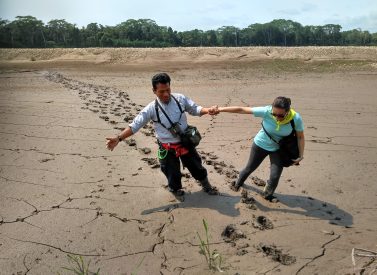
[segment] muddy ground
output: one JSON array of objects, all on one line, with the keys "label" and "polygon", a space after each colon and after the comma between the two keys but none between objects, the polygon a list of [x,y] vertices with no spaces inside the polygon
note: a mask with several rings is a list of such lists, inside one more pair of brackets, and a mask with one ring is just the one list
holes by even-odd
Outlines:
[{"label": "muddy ground", "polygon": [[[240,49],[240,51],[220,49],[213,56],[213,49],[183,50],[132,50],[132,54],[118,50],[94,54],[95,50],[46,53],[36,50],[0,50],[0,118],[2,143],[0,150],[0,274],[73,274],[61,268],[72,266],[66,255],[81,255],[92,271],[100,270],[100,274],[129,274],[137,269],[137,274],[210,274],[204,256],[200,254],[198,233],[204,238],[203,218],[208,222],[211,247],[219,252],[224,260],[222,268],[226,274],[355,274],[372,272],[377,265],[373,258],[357,257],[354,267],[350,255],[354,247],[377,251],[377,190],[375,182],[377,175],[377,108],[377,59],[375,48],[354,48],[352,54],[345,49],[278,49]],[[157,148],[151,124],[147,126],[131,139],[121,144],[112,153],[105,148],[105,137],[118,133],[148,103],[154,99],[150,82],[152,75],[162,70],[172,76],[172,91],[186,94],[203,106],[219,105],[264,106],[270,104],[277,95],[291,96],[294,109],[302,115],[305,125],[306,146],[305,157],[300,166],[285,169],[276,192],[279,203],[267,202],[259,196],[263,183],[268,177],[269,163],[267,158],[246,182],[243,193],[231,191],[230,185],[246,163],[253,138],[260,128],[260,120],[247,115],[223,114],[217,116],[189,117],[190,122],[200,128],[203,138],[198,148],[211,181],[221,192],[221,196],[207,196],[185,169],[183,183],[186,193],[184,202],[177,201],[166,189],[166,181],[159,169],[156,152]]]}]

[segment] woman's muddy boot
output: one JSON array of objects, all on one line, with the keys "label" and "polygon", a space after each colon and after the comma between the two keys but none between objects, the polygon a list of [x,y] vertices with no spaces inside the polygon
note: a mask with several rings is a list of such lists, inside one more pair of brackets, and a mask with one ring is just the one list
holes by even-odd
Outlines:
[{"label": "woman's muddy boot", "polygon": [[262,195],[263,198],[271,202],[277,203],[279,200],[273,195],[276,188],[276,187],[274,188],[267,180],[267,184],[265,186],[263,191],[261,195]]},{"label": "woman's muddy boot", "polygon": [[218,195],[219,193],[217,188],[213,186],[209,183],[208,178],[204,178],[206,179],[200,181],[201,187],[202,185],[202,190],[210,195]]}]

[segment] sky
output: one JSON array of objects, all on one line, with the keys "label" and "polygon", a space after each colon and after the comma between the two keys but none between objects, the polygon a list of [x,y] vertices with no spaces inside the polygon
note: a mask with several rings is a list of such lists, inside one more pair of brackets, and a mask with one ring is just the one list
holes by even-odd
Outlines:
[{"label": "sky", "polygon": [[310,0],[214,0],[160,0],[156,1],[150,0],[0,0],[0,18],[12,21],[19,15],[23,16],[30,15],[46,23],[52,19],[63,19],[80,27],[94,22],[106,26],[114,26],[129,19],[151,19],[161,26],[169,26],[178,31],[198,29],[203,30],[217,29],[223,26],[232,26],[243,28],[255,23],[265,23],[277,19],[289,19],[305,25],[314,25],[337,24],[341,25],[343,30],[348,30],[358,28],[372,32],[377,32],[377,0]]}]

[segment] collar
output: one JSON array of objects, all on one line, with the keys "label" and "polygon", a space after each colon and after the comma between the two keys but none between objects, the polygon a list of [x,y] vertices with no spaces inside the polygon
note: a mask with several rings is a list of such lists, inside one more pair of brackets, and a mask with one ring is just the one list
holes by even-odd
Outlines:
[{"label": "collar", "polygon": [[172,100],[172,98],[170,94],[169,101],[166,103],[162,102],[157,96],[156,98],[160,105],[168,106]]},{"label": "collar", "polygon": [[[288,124],[294,117],[296,113],[294,109],[290,108],[289,112],[288,113],[285,118],[281,121],[278,121],[270,112],[270,116],[276,123],[277,124],[276,131],[279,131],[280,129],[280,125]],[[272,108],[271,109],[272,111]]]}]

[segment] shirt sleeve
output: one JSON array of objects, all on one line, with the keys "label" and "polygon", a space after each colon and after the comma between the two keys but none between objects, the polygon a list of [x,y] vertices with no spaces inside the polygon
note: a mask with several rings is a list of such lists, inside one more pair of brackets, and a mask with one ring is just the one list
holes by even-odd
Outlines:
[{"label": "shirt sleeve", "polygon": [[295,127],[296,131],[299,131],[300,132],[304,131],[304,125],[301,115],[298,113],[297,112],[294,118]]},{"label": "shirt sleeve", "polygon": [[129,124],[129,126],[134,134],[147,124],[151,119],[154,106],[152,103],[148,105],[133,119],[132,123]]},{"label": "shirt sleeve", "polygon": [[184,101],[185,111],[186,111],[191,115],[196,116],[200,116],[200,113],[203,107],[202,106],[198,106],[194,101],[187,97],[183,95],[182,96]]},{"label": "shirt sleeve", "polygon": [[268,110],[268,106],[263,106],[265,107],[254,107],[252,108],[252,112],[255,117],[264,117],[266,113]]}]

